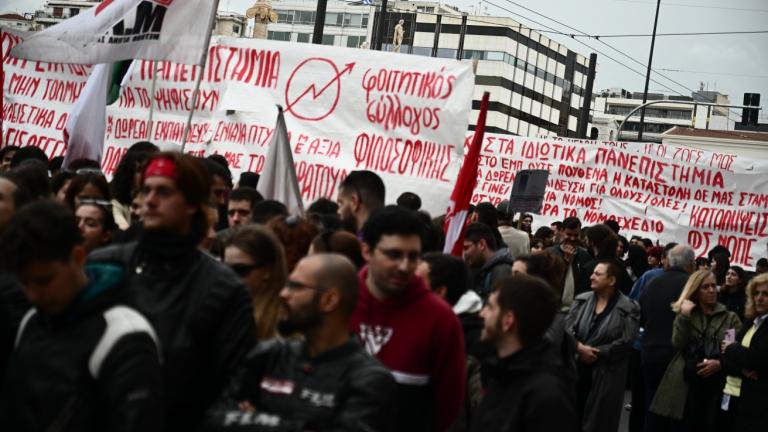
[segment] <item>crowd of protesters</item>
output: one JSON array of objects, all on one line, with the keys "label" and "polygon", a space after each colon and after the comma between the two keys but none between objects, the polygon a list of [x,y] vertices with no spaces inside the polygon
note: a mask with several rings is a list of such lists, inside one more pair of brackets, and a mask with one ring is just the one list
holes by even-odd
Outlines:
[{"label": "crowd of protesters", "polygon": [[385,182],[372,171],[351,171],[341,183],[336,199],[319,199],[299,215],[257,193],[258,175],[246,172],[235,183],[224,157],[201,158],[162,151],[146,141],[129,148],[109,182],[95,161],[75,160],[66,169],[34,147],[0,149],[0,421],[3,430],[32,431],[618,431],[622,414],[629,416],[629,431],[768,431],[768,260],[757,260],[755,274],[729,263],[730,252],[720,245],[701,258],[683,241],[661,245],[646,237],[623,238],[615,220],[585,228],[576,216],[542,227],[527,213],[515,220],[508,202],[472,206],[464,233],[462,258],[444,254],[443,217],[426,213],[419,196],[409,191],[387,206]]}]

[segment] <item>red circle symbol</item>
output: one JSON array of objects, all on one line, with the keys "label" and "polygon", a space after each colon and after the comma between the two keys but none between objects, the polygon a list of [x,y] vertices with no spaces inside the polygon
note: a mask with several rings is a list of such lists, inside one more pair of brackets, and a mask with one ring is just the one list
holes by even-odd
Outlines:
[{"label": "red circle symbol", "polygon": [[285,93],[286,112],[290,112],[294,116],[302,120],[315,121],[321,120],[333,113],[338,104],[341,92],[341,77],[352,70],[354,63],[349,63],[340,71],[333,61],[323,58],[313,57],[303,61],[293,70],[286,84]]}]

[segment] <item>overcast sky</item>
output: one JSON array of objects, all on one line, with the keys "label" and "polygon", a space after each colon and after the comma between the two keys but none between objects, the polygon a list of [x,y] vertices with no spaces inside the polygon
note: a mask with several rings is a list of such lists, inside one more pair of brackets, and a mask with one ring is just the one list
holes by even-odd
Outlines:
[{"label": "overcast sky", "polygon": [[[672,94],[679,93],[687,95],[703,81],[706,88],[730,95],[732,104],[741,104],[744,91],[761,93],[761,106],[768,106],[768,33],[747,35],[669,36],[657,38],[653,62],[653,69],[683,85],[676,84],[655,73],[652,77],[664,85],[651,82],[650,91]],[[591,35],[648,34],[652,32],[656,2],[651,0],[492,0],[485,2],[466,0],[451,0],[445,3],[454,4],[469,12],[477,10],[492,16],[509,16],[534,29],[543,29],[542,24],[564,32],[577,33],[512,3],[519,4]],[[768,30],[768,0],[731,0],[726,2],[711,0],[662,0],[657,33]],[[598,67],[595,90],[618,86],[633,91],[642,91],[651,37],[619,38],[600,39],[640,63],[636,63],[595,39],[577,38],[595,48],[590,49],[568,36],[543,33],[586,57],[596,49],[605,54],[598,53]],[[43,6],[44,0],[0,0],[0,11],[30,12]],[[243,12],[256,0],[220,0],[220,9]],[[607,55],[642,73],[633,72],[606,57]],[[764,110],[761,114],[762,121],[767,121],[768,114]],[[658,69],[672,69],[686,72],[662,71]]]}]

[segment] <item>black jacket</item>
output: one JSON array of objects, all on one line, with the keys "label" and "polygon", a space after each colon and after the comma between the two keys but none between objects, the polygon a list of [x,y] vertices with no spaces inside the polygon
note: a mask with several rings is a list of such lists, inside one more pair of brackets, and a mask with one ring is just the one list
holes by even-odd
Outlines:
[{"label": "black jacket", "polygon": [[561,432],[576,431],[580,428],[572,394],[557,374],[554,366],[547,361],[549,348],[544,342],[536,346],[524,349],[506,358],[498,359],[488,368],[490,382],[482,402],[475,416],[472,430],[479,432],[493,431],[504,432],[508,431],[523,432],[534,431],[547,432],[556,431]]},{"label": "black jacket", "polygon": [[134,310],[120,304],[120,288],[115,283],[123,271],[117,266],[98,266],[89,269],[90,284],[67,310],[55,316],[46,315],[31,309],[24,317],[14,353],[9,364],[6,384],[3,391],[0,418],[3,430],[20,432],[31,431],[111,432],[122,431],[163,431],[163,421],[159,352],[154,333],[148,321]]},{"label": "black jacket", "polygon": [[24,315],[31,307],[24,294],[21,286],[17,278],[12,274],[6,271],[0,270],[0,389],[2,389],[2,379],[5,375],[5,368],[13,350],[14,341],[18,328],[20,322]]},{"label": "black jacket", "polygon": [[[723,370],[729,375],[742,377],[740,400],[736,417],[736,427],[732,430],[751,431],[763,431],[768,430],[768,385],[768,321],[764,320],[752,337],[749,348],[744,348],[740,343],[746,333],[753,325],[753,321],[745,322],[737,336],[737,342],[727,348],[720,359]],[[742,374],[742,369],[757,372],[757,379],[746,378]]]},{"label": "black jacket", "polygon": [[[584,268],[593,258],[589,252],[586,249],[579,247],[572,257],[570,263],[566,262],[566,265],[570,264],[573,273],[574,287],[574,297],[580,293],[589,290],[589,286],[584,287],[583,282],[584,276],[587,272]],[[564,254],[559,244],[557,244],[548,248],[546,250],[554,255],[564,259]],[[591,276],[591,272],[588,273],[587,279]],[[562,297],[562,292],[557,293]]]},{"label": "black jacket", "polygon": [[678,350],[671,344],[673,325],[675,315],[670,305],[678,299],[690,274],[680,267],[671,267],[649,282],[639,300],[641,308],[641,325],[644,329],[642,345],[643,362],[651,362],[668,363]]},{"label": "black jacket", "polygon": [[157,252],[141,243],[133,242],[98,250],[91,254],[89,261],[119,261],[129,269],[127,283],[132,304],[149,319],[156,331],[163,351],[164,362],[163,371],[166,399],[166,418],[169,431],[190,431],[200,424],[205,411],[219,396],[229,378],[236,370],[244,356],[256,342],[255,328],[250,295],[235,273],[194,246],[168,240],[168,246]]},{"label": "black jacket", "polygon": [[[260,344],[249,354],[245,363],[216,407],[209,411],[205,430],[272,431],[383,431],[388,429],[393,398],[396,393],[396,385],[390,372],[364,350],[353,337],[346,344],[309,359],[304,341],[271,340]],[[252,413],[244,413],[238,409],[238,402],[249,401],[257,410]]]}]

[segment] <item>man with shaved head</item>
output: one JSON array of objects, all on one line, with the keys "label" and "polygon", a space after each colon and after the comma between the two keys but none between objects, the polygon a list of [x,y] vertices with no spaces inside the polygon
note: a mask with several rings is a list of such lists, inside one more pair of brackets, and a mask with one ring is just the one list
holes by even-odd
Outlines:
[{"label": "man with shaved head", "polygon": [[276,339],[260,343],[248,356],[244,365],[218,404],[209,412],[206,430],[352,430],[381,431],[388,430],[389,413],[395,388],[394,380],[388,370],[366,352],[348,332],[349,320],[357,304],[358,282],[355,266],[346,258],[337,254],[314,254],[299,261],[280,294],[285,310],[278,327],[283,335],[302,334],[304,339]]}]

